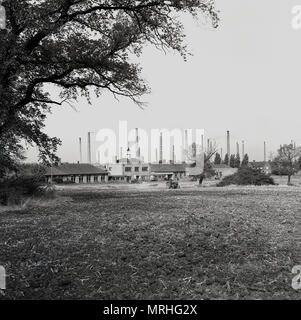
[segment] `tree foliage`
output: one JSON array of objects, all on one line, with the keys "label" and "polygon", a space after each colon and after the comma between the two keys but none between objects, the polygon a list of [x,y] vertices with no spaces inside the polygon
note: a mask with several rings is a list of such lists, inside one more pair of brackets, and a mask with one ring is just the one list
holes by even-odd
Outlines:
[{"label": "tree foliage", "polygon": [[242,161],[241,166],[244,167],[242,166],[247,166],[249,163],[249,158],[248,154],[245,154]]},{"label": "tree foliage", "polygon": [[236,166],[236,159],[234,154],[233,153],[230,157],[229,164],[230,162],[230,167],[235,168]]},{"label": "tree foliage", "polygon": [[240,155],[238,154],[236,154],[235,159],[235,168],[239,168],[241,166]]},{"label": "tree foliage", "polygon": [[225,157],[223,163],[227,165],[229,165],[229,155],[227,154],[225,154]]},{"label": "tree foliage", "polygon": [[238,169],[238,171],[234,174],[226,177],[216,186],[224,187],[222,186],[235,185],[273,185],[275,184],[273,179],[262,171],[258,169],[246,166]]},{"label": "tree foliage", "polygon": [[218,153],[215,154],[214,164],[219,165],[222,163],[221,155]]},{"label": "tree foliage", "polygon": [[272,169],[274,174],[285,175],[289,176],[288,177],[288,184],[292,183],[291,182],[291,176],[295,174],[298,170],[298,160],[301,155],[301,147],[296,147],[294,143],[289,143],[291,144],[285,144],[279,148],[278,153],[278,154],[274,159],[272,162]]},{"label": "tree foliage", "polygon": [[[80,96],[84,96],[90,101],[91,88],[98,97],[105,91],[130,98],[141,106],[141,96],[150,90],[141,76],[139,64],[133,62],[132,56],[139,56],[144,45],[148,43],[162,50],[172,49],[178,52],[185,58],[187,53],[184,41],[184,28],[178,17],[182,12],[197,16],[202,13],[209,18],[214,28],[218,25],[218,17],[212,0],[142,0],[138,1],[126,0],[4,0],[1,4],[5,7],[7,18],[7,30],[0,30],[0,143],[6,144],[6,135],[15,137],[16,141],[23,139],[38,146],[42,161],[54,160],[59,140],[48,136],[43,132],[45,119],[52,105],[61,105],[75,100]],[[53,85],[60,89],[60,100],[55,100],[45,89],[45,85]]]}]

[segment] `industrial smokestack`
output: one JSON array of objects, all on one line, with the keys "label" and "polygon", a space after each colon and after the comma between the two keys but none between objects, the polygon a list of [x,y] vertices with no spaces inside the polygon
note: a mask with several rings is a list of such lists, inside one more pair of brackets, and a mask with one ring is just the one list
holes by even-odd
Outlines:
[{"label": "industrial smokestack", "polygon": [[266,162],[267,158],[267,151],[266,146],[266,142],[264,142],[264,162]]},{"label": "industrial smokestack", "polygon": [[189,131],[185,130],[185,152],[188,153],[188,132]]},{"label": "industrial smokestack", "polygon": [[197,146],[195,142],[192,144],[192,157],[195,158],[197,154]]},{"label": "industrial smokestack", "polygon": [[140,159],[138,158],[140,158],[140,154],[139,141],[139,132],[137,127],[136,130],[136,158]]},{"label": "industrial smokestack", "polygon": [[173,143],[172,150],[172,162],[175,163],[175,146]]},{"label": "industrial smokestack", "polygon": [[207,139],[207,153],[211,152],[209,151],[210,149],[210,139]]},{"label": "industrial smokestack", "polygon": [[230,131],[227,131],[227,152],[229,159],[229,163],[228,163],[230,166]]},{"label": "industrial smokestack", "polygon": [[236,146],[236,150],[237,148],[236,152],[239,156],[240,152],[238,151],[240,151],[239,144],[237,141]]},{"label": "industrial smokestack", "polygon": [[244,158],[245,154],[245,141],[242,141],[242,155]]},{"label": "industrial smokestack", "polygon": [[163,135],[161,131],[160,136],[160,152],[159,159],[159,163],[163,163]]},{"label": "industrial smokestack", "polygon": [[205,151],[204,150],[204,136],[202,133],[201,138],[201,152]]},{"label": "industrial smokestack", "polygon": [[91,132],[88,132],[88,136],[87,151],[87,159],[89,164],[91,164],[92,160],[91,162]]},{"label": "industrial smokestack", "polygon": [[78,163],[82,163],[82,139],[80,136],[79,141],[79,148],[80,158],[80,162]]}]

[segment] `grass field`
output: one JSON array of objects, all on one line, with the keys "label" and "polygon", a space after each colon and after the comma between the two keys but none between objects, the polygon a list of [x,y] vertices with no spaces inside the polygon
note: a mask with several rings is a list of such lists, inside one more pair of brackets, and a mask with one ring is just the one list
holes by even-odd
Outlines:
[{"label": "grass field", "polygon": [[60,191],[57,199],[48,203],[37,203],[22,210],[0,212],[0,262],[7,270],[7,290],[0,295],[2,299],[229,299],[301,299],[301,292],[292,289],[292,267],[301,264],[301,212],[300,207],[301,187],[269,187],[185,188],[178,190],[167,190],[162,187],[154,185],[148,188],[136,186],[131,190],[114,186],[106,189],[90,188],[72,188]]}]

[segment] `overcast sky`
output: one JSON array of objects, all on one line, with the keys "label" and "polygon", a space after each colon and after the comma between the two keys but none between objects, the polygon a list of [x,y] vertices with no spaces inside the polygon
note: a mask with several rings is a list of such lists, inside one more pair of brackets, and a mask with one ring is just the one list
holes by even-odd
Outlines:
[{"label": "overcast sky", "polygon": [[[97,132],[101,128],[110,128],[117,130],[119,120],[127,120],[130,129],[138,127],[148,130],[152,128],[194,128],[205,129],[207,138],[215,138],[220,147],[226,150],[226,131],[231,130],[231,152],[235,153],[235,142],[246,140],[246,150],[252,160],[263,160],[263,142],[267,141],[268,153],[276,150],[280,144],[288,143],[293,139],[301,145],[301,89],[301,31],[293,30],[291,26],[292,15],[291,10],[294,5],[301,4],[300,0],[216,0],[217,6],[220,10],[221,24],[218,30],[213,30],[185,16],[185,24],[189,48],[193,55],[185,63],[180,56],[173,53],[166,54],[147,47],[141,59],[144,77],[152,88],[152,93],[142,99],[148,103],[147,109],[142,110],[129,100],[121,98],[118,103],[109,93],[98,99],[94,99],[91,107],[82,99],[77,107],[77,112],[67,106],[53,108],[53,112],[48,118],[46,124],[46,133],[62,138],[63,144],[59,151],[59,155],[65,162],[75,162],[79,160],[78,137],[83,137],[83,150],[86,151],[87,131]],[[28,160],[33,161],[35,152],[31,150],[28,154]]]}]

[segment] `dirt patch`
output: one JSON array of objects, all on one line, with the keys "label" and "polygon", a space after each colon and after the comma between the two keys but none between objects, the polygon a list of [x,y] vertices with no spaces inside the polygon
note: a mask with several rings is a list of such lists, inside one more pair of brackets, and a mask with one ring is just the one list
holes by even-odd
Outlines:
[{"label": "dirt patch", "polygon": [[160,190],[156,191],[96,190],[87,192],[82,190],[61,190],[63,198],[43,206],[38,204],[28,207],[26,214],[20,214],[17,210],[1,216],[0,235],[0,263],[6,267],[8,277],[4,299],[198,299],[300,299],[300,292],[293,291],[291,284],[293,276],[291,272],[292,267],[301,263],[300,242],[300,227],[301,213],[299,209],[301,190],[280,188],[200,188],[193,190]]}]

